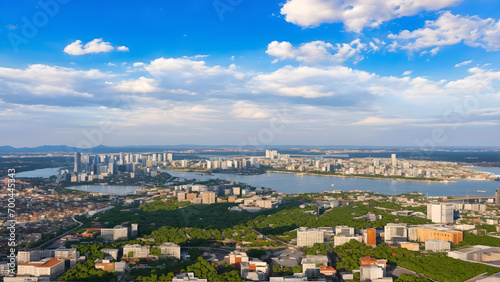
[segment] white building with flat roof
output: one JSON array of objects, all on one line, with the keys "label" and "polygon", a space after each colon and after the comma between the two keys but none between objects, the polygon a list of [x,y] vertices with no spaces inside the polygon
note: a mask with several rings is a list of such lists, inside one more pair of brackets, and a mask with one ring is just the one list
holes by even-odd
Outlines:
[{"label": "white building with flat roof", "polygon": [[172,243],[166,242],[159,246],[159,248],[161,252],[161,256],[164,257],[172,257],[180,259],[181,257],[181,248],[179,245]]},{"label": "white building with flat roof", "polygon": [[195,277],[193,272],[189,272],[185,273],[181,273],[176,276],[172,279],[172,282],[207,282],[207,279],[202,279]]},{"label": "white building with flat roof", "polygon": [[363,242],[363,235],[347,234],[345,235],[336,235],[334,238],[334,245],[335,247],[338,246],[345,244],[351,241],[351,240],[355,240],[361,242]]},{"label": "white building with flat roof", "polygon": [[427,251],[442,252],[446,252],[451,250],[451,242],[447,242],[442,240],[429,240],[425,242],[425,250]]},{"label": "white building with flat roof", "polygon": [[384,228],[384,239],[385,243],[390,244],[397,244],[397,242],[406,241],[407,241],[408,235],[408,231],[406,223],[397,223],[399,224],[392,223],[388,223]]},{"label": "white building with flat roof", "polygon": [[304,227],[300,227],[297,231],[297,246],[300,247],[311,247],[316,243],[324,243],[324,232],[317,229],[308,228]]},{"label": "white building with flat roof", "polygon": [[266,262],[258,260],[259,259],[254,259],[247,262],[242,262],[240,263],[241,269],[241,277],[246,280],[259,281],[263,281],[267,280],[267,277],[269,270],[268,264]]},{"label": "white building with flat roof", "polygon": [[112,241],[121,240],[119,239],[127,240],[128,238],[128,229],[129,228],[118,225],[113,228],[102,228],[101,231],[101,236],[104,240],[108,241]]},{"label": "white building with flat roof", "polygon": [[427,218],[431,220],[435,223],[453,223],[454,208],[454,204],[452,203],[437,203],[433,204],[428,204],[427,207]]},{"label": "white building with flat roof", "polygon": [[351,235],[355,234],[355,228],[347,226],[336,226],[335,229],[335,234],[338,235]]},{"label": "white building with flat roof", "polygon": [[56,258],[47,258],[40,261],[36,261],[21,263],[18,264],[18,270],[17,275],[41,276],[45,276],[50,277],[51,280],[57,278],[64,273],[65,269],[65,260]]},{"label": "white building with flat roof", "polygon": [[150,252],[150,246],[145,246],[137,244],[128,244],[123,247],[123,255],[128,257],[139,258],[147,258]]},{"label": "white building with flat roof", "polygon": [[309,278],[316,278],[320,276],[320,265],[327,266],[329,262],[329,260],[327,256],[323,255],[307,255],[302,261],[302,273]]}]

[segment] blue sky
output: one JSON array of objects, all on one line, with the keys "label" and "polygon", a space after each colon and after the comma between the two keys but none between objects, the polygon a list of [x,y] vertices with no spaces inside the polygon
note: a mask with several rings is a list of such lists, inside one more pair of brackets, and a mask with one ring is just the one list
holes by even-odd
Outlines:
[{"label": "blue sky", "polygon": [[0,116],[3,135],[0,145],[29,146],[65,144],[72,146],[173,144],[244,145],[397,145],[430,148],[437,146],[497,146],[500,139],[500,71],[498,67],[500,60],[500,2],[491,0],[400,0],[388,1],[366,0],[299,0],[265,1],[261,0],[159,1],[87,1],[66,0],[13,1],[0,2]]}]

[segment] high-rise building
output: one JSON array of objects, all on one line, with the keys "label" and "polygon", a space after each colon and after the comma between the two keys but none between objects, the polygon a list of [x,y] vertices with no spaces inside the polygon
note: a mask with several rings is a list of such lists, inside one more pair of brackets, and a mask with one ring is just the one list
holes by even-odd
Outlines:
[{"label": "high-rise building", "polygon": [[500,188],[498,188],[496,189],[495,198],[495,205],[500,206]]},{"label": "high-rise building", "polygon": [[215,193],[210,191],[211,192],[207,191],[205,193],[204,191],[202,197],[203,204],[212,204],[216,202],[216,197]]},{"label": "high-rise building", "polygon": [[138,224],[136,223],[132,223],[131,226],[131,235],[134,236],[138,236]]},{"label": "high-rise building", "polygon": [[367,229],[366,232],[363,233],[363,242],[367,245],[372,246],[376,246],[376,229],[370,228],[371,229]]},{"label": "high-rise building", "polygon": [[392,168],[396,168],[397,164],[397,161],[396,154],[392,154],[391,156],[391,160]]},{"label": "high-rise building", "polygon": [[436,204],[429,204],[427,207],[427,218],[431,220],[435,223],[452,223],[454,219],[453,217],[454,213],[454,204],[452,203],[440,203]]},{"label": "high-rise building", "polygon": [[269,159],[276,159],[278,157],[278,153],[277,150],[266,150],[266,158]]},{"label": "high-rise building", "polygon": [[173,160],[173,154],[169,153],[168,155],[167,153],[167,160],[170,162],[174,161]]},{"label": "high-rise building", "polygon": [[74,161],[74,172],[77,173],[81,172],[81,153],[77,152],[75,152]]}]

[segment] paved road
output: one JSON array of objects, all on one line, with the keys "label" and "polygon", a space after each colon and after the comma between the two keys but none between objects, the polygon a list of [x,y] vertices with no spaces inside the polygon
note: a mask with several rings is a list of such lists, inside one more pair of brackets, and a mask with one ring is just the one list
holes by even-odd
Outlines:
[{"label": "paved road", "polygon": [[74,215],[71,217],[74,222],[79,224],[78,226],[56,237],[46,242],[39,246],[42,247],[48,244],[53,242],[53,241],[57,240],[70,233],[74,231],[79,229],[83,224],[83,223],[78,221],[73,217],[76,215]]},{"label": "paved road", "polygon": [[263,234],[255,229],[251,229],[260,235],[261,235],[268,240],[273,241],[278,243],[283,244],[290,248],[294,249],[299,252],[302,253],[304,252],[298,247],[297,246],[290,243],[286,241],[279,239],[271,238],[266,235]]}]

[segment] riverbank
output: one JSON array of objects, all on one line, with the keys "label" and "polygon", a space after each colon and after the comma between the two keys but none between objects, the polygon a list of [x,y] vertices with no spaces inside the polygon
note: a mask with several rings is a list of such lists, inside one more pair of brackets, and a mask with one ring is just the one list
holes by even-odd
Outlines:
[{"label": "riverbank", "polygon": [[385,180],[408,181],[418,182],[449,183],[455,183],[457,182],[452,180],[434,179],[417,179],[397,177],[372,176],[352,175],[331,174],[327,174],[310,172],[285,171],[278,170],[268,170],[267,172],[278,173],[293,174],[298,175],[302,175],[325,176],[330,177],[353,178],[376,179]]},{"label": "riverbank", "polygon": [[297,171],[277,170],[268,169],[261,173],[238,173],[227,171],[211,171],[204,169],[175,168],[164,168],[173,171],[179,171],[196,173],[209,175],[213,175],[213,173],[239,175],[258,175],[266,173],[279,173],[299,175],[325,176],[330,177],[353,178],[372,179],[388,180],[405,181],[422,182],[443,183],[457,183],[453,180],[437,179],[421,179],[398,177],[389,177],[381,176],[373,175],[375,176],[353,175],[330,174],[326,173],[304,172]]}]

